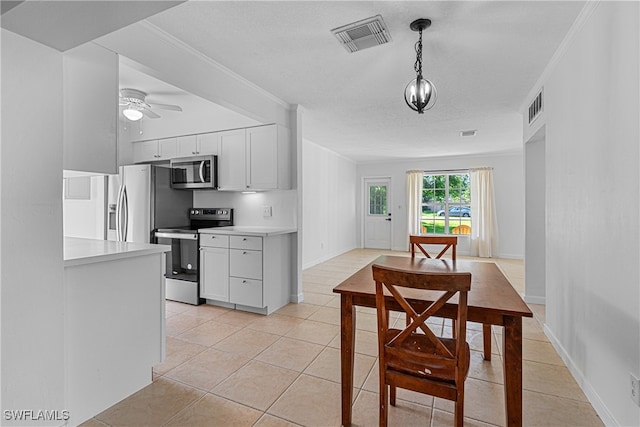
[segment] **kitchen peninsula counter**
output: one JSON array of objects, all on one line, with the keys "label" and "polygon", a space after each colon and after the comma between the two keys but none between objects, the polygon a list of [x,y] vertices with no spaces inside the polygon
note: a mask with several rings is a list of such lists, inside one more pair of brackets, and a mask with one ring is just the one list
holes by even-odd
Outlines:
[{"label": "kitchen peninsula counter", "polygon": [[294,227],[280,227],[258,226],[228,226],[226,227],[222,227],[199,229],[199,233],[206,233],[228,235],[241,235],[265,237],[294,233],[298,230]]},{"label": "kitchen peninsula counter", "polygon": [[171,250],[170,246],[166,245],[149,244],[89,239],[84,238],[64,237],[64,266],[66,267],[114,260],[119,259],[167,252]]},{"label": "kitchen peninsula counter", "polygon": [[165,253],[171,250],[171,246],[97,240],[65,237],[64,242],[64,307],[60,307],[60,313],[64,318],[65,340],[65,380],[66,402],[70,417],[68,425],[73,426],[78,425],[152,382],[152,366],[163,362],[165,351]]}]

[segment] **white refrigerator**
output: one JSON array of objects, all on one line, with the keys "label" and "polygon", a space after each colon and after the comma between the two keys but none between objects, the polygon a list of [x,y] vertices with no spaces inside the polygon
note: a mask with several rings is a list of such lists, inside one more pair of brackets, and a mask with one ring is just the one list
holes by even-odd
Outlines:
[{"label": "white refrigerator", "polygon": [[109,175],[108,184],[107,240],[147,243],[153,242],[153,231],[158,228],[180,227],[189,225],[189,218],[188,214],[193,202],[193,190],[171,189],[170,182],[170,170],[169,165],[159,165],[141,164],[120,167],[119,175]]}]

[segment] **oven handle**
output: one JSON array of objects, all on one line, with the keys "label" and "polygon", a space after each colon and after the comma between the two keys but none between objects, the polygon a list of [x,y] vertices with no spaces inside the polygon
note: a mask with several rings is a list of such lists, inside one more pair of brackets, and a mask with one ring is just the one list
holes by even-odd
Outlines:
[{"label": "oven handle", "polygon": [[198,238],[198,234],[196,233],[192,234],[188,233],[181,233],[161,232],[156,232],[155,235],[158,238],[180,239],[185,240],[197,240]]}]

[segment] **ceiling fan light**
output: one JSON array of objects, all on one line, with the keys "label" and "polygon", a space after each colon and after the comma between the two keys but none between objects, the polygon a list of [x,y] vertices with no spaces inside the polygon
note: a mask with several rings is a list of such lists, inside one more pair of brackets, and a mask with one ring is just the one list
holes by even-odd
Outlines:
[{"label": "ceiling fan light", "polygon": [[136,121],[142,119],[143,115],[142,111],[139,110],[134,108],[129,107],[123,110],[123,115],[128,119],[131,121]]}]

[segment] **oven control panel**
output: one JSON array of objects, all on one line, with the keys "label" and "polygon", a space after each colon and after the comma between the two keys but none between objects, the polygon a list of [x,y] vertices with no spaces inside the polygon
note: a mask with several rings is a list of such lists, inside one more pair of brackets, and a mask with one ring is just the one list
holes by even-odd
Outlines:
[{"label": "oven control panel", "polygon": [[191,219],[206,220],[211,220],[228,221],[232,220],[233,216],[233,208],[191,208],[189,212],[189,216]]}]

